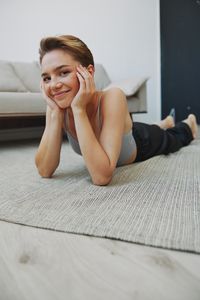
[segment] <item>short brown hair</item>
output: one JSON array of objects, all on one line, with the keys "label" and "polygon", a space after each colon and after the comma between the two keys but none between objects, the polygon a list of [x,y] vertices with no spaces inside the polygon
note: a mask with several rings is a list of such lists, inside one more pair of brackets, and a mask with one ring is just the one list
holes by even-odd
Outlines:
[{"label": "short brown hair", "polygon": [[39,53],[40,65],[45,54],[51,51],[56,49],[60,49],[65,51],[71,55],[74,59],[78,61],[85,67],[86,67],[90,64],[94,66],[94,61],[93,56],[90,50],[84,42],[78,38],[74,36],[70,35],[62,35],[58,36],[52,36],[44,38],[40,41],[40,46]]}]

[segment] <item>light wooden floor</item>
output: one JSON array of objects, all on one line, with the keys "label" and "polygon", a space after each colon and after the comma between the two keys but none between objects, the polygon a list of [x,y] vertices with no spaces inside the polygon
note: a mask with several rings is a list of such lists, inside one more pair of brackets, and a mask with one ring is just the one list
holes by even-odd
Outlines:
[{"label": "light wooden floor", "polygon": [[101,299],[108,300],[145,299],[160,300],[200,300],[200,255],[193,254],[150,247],[108,239],[104,239],[39,229],[4,222],[0,220],[0,300],[58,300],[97,300]]}]

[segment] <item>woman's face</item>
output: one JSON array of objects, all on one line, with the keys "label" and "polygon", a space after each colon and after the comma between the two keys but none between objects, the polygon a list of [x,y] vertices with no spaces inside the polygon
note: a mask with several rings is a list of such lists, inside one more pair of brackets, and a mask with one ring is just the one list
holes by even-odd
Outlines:
[{"label": "woman's face", "polygon": [[80,84],[76,74],[77,70],[77,66],[80,65],[80,62],[75,61],[73,57],[69,54],[62,50],[58,49],[51,51],[44,55],[41,65],[42,75],[42,83],[43,89],[46,95],[50,98],[55,101],[58,106],[62,109],[64,109],[70,106],[73,99],[77,93],[79,89]]}]

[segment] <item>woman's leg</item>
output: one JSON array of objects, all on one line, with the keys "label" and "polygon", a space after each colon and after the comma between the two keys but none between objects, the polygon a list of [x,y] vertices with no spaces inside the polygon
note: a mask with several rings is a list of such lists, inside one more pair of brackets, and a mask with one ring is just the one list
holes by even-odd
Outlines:
[{"label": "woman's leg", "polygon": [[[187,123],[191,130],[192,130],[193,138],[195,139],[197,137],[198,131],[198,127],[196,119],[196,116],[193,114],[189,114],[191,115],[188,115],[187,119],[186,119],[181,122]],[[164,129],[173,128],[175,125],[173,117],[170,115],[164,119],[162,120],[158,123],[157,124],[160,128]]]},{"label": "woman's leg", "polygon": [[194,115],[189,115],[188,118],[172,127],[171,126],[170,122],[168,122],[169,118],[162,120],[161,124],[157,125],[150,125],[138,122],[134,122],[133,127],[133,135],[137,144],[138,152],[137,156],[136,161],[143,161],[157,155],[164,154],[166,155],[177,151],[181,148],[189,144],[197,135],[197,126],[196,119]]},{"label": "woman's leg", "polygon": [[165,129],[171,128],[175,126],[174,120],[172,116],[170,115],[168,116],[164,119],[159,122],[160,123],[156,123],[160,128]]}]

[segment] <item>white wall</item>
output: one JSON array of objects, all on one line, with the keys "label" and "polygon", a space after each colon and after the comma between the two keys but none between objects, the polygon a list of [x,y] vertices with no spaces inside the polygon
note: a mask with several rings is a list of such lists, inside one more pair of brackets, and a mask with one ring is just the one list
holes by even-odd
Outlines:
[{"label": "white wall", "polygon": [[43,36],[59,34],[71,34],[76,35],[85,41],[93,53],[96,62],[103,63],[108,73],[112,80],[117,80],[126,78],[132,75],[146,75],[150,77],[147,87],[148,89],[148,114],[138,116],[139,120],[152,122],[160,119],[160,48],[159,25],[159,0],[58,0],[54,1],[46,0],[0,0],[0,35],[1,39],[0,54],[0,59],[26,61],[38,60],[38,53],[39,41]]}]

